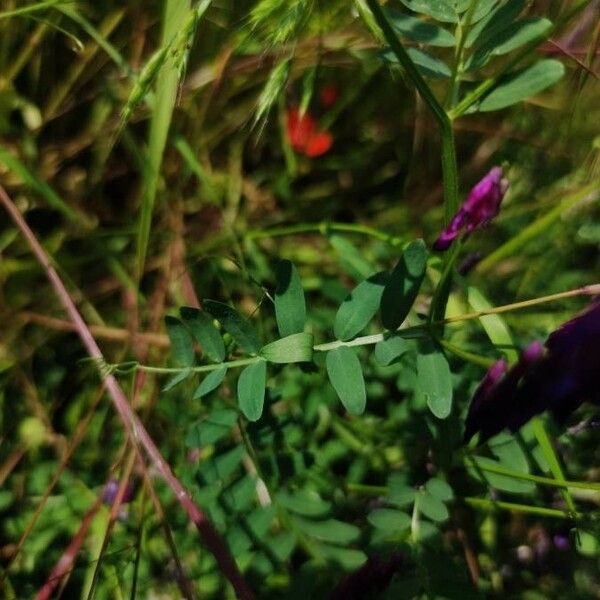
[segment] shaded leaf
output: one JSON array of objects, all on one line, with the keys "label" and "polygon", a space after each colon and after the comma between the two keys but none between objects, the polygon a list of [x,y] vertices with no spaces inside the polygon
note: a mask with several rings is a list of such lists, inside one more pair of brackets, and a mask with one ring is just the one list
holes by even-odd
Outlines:
[{"label": "shaded leaf", "polygon": [[219,387],[223,381],[227,371],[227,367],[223,367],[210,372],[201,382],[195,391],[193,395],[194,400],[202,398]]},{"label": "shaded leaf", "polygon": [[239,377],[237,387],[239,407],[248,420],[255,421],[259,419],[262,413],[264,403],[266,380],[266,363],[263,359],[244,368]]},{"label": "shaded leaf", "polygon": [[[432,56],[416,48],[408,48],[407,52],[422,76],[436,78],[438,79],[443,78],[450,77],[451,71],[449,67],[442,60]],[[398,60],[392,50],[387,49],[379,52],[379,56],[386,62],[392,64],[398,64]]]},{"label": "shaded leaf", "polygon": [[404,5],[415,12],[428,15],[439,21],[446,22],[450,22],[454,23],[458,20],[456,12],[452,6],[446,0],[400,0]]},{"label": "shaded leaf", "polygon": [[[480,47],[487,43],[487,41],[491,39],[503,31],[512,28],[516,19],[523,10],[525,2],[524,0],[511,0],[510,2],[506,2],[499,4],[476,23],[467,34],[465,41],[465,47],[469,48],[474,45]],[[483,0],[480,0],[481,5]]]},{"label": "shaded leaf", "polygon": [[465,65],[465,70],[480,69],[492,56],[500,56],[535,40],[544,37],[552,28],[552,23],[546,18],[534,18],[521,20],[514,24],[514,26],[503,30],[493,37],[480,47],[470,56]]},{"label": "shaded leaf", "polygon": [[225,347],[220,333],[213,323],[212,319],[202,311],[193,307],[180,307],[180,314],[181,318],[191,333],[194,338],[200,345],[203,353],[213,361],[219,363],[223,361],[225,357]]},{"label": "shaded leaf", "polygon": [[393,509],[385,508],[372,511],[366,519],[375,527],[390,533],[394,533],[408,529],[411,525],[411,517],[407,513]]},{"label": "shaded leaf", "polygon": [[326,366],[329,379],[343,405],[351,414],[358,415],[363,413],[366,405],[366,393],[364,379],[361,366],[357,356],[350,348],[343,346],[342,347],[329,351],[326,356]]},{"label": "shaded leaf", "polygon": [[296,268],[289,260],[281,260],[277,266],[276,271],[276,286],[274,299],[276,319],[280,335],[284,337],[297,333],[303,332],[306,319],[306,308],[304,292],[301,281]]},{"label": "shaded leaf", "polygon": [[423,240],[415,240],[409,244],[396,266],[392,272],[383,292],[381,302],[381,316],[383,324],[388,330],[396,330],[405,319],[414,303],[424,277],[427,259],[427,251]]},{"label": "shaded leaf", "polygon": [[367,326],[377,312],[388,276],[385,272],[380,272],[363,281],[351,291],[337,311],[334,323],[334,333],[337,339],[346,341],[354,337]]},{"label": "shaded leaf", "polygon": [[215,443],[230,432],[237,420],[238,414],[235,410],[226,409],[217,410],[212,413],[204,420],[193,425],[186,436],[184,444],[188,447],[201,447]]},{"label": "shaded leaf", "polygon": [[447,502],[453,499],[454,495],[453,491],[449,484],[443,480],[438,478],[431,478],[425,485],[425,490],[433,496],[439,500],[443,502]]},{"label": "shaded leaf", "polygon": [[223,327],[232,337],[239,346],[248,353],[255,354],[259,352],[260,348],[260,344],[252,325],[233,308],[226,304],[211,300],[203,300],[203,306],[205,310],[220,322]]},{"label": "shaded leaf", "polygon": [[326,515],[331,509],[331,503],[323,500],[317,493],[306,490],[297,490],[293,492],[282,490],[275,495],[278,503],[288,510],[303,516],[312,517],[321,517]]},{"label": "shaded leaf", "polygon": [[392,26],[398,33],[418,42],[434,46],[445,47],[453,47],[456,42],[455,38],[452,33],[441,27],[431,22],[424,21],[401,12],[392,8],[384,8],[385,12]]},{"label": "shaded leaf", "polygon": [[347,544],[356,540],[360,535],[360,529],[355,526],[335,519],[313,520],[309,520],[299,517],[293,517],[295,522],[300,530],[311,537],[326,542],[341,544]]},{"label": "shaded leaf", "polygon": [[188,331],[182,322],[175,317],[169,316],[165,316],[165,323],[170,343],[170,351],[173,362],[179,366],[188,367],[193,365],[194,361],[194,351],[192,339]]},{"label": "shaded leaf", "polygon": [[449,365],[442,350],[430,340],[423,339],[419,341],[419,346],[417,358],[417,386],[415,393],[419,400],[425,401],[433,414],[438,418],[443,419],[448,417],[451,411],[452,403],[452,385]]},{"label": "shaded leaf", "polygon": [[358,249],[355,245],[345,238],[333,234],[329,239],[330,243],[335,250],[339,258],[340,263],[346,272],[354,279],[358,281],[365,279],[377,271]]},{"label": "shaded leaf", "polygon": [[377,343],[375,347],[375,357],[378,363],[382,366],[388,366],[394,362],[410,349],[410,347],[408,343],[402,336],[392,336]]},{"label": "shaded leaf", "polygon": [[427,517],[433,521],[440,522],[445,521],[449,516],[448,510],[445,504],[440,500],[426,491],[419,492],[418,505],[419,510]]}]

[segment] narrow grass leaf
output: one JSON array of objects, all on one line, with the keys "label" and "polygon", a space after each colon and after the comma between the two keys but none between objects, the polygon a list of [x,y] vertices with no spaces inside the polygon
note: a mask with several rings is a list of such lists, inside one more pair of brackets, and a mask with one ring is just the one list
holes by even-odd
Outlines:
[{"label": "narrow grass leaf", "polygon": [[366,395],[365,384],[361,366],[358,358],[352,349],[345,346],[329,351],[326,356],[326,366],[329,379],[343,405],[351,414],[359,415],[364,412],[366,404]]},{"label": "narrow grass leaf", "polygon": [[250,365],[244,368],[239,377],[237,386],[238,400],[239,407],[248,420],[253,421],[257,421],[261,416],[263,411],[266,381],[266,362],[261,360],[256,363]]},{"label": "narrow grass leaf", "polygon": [[419,239],[412,242],[408,246],[391,274],[383,292],[381,300],[381,316],[383,324],[389,330],[396,330],[405,319],[414,303],[424,277],[427,260],[427,251],[424,241]]},{"label": "narrow grass leaf", "polygon": [[365,258],[363,253],[351,242],[345,238],[337,235],[332,235],[329,239],[330,243],[336,252],[342,267],[351,277],[357,281],[365,279],[375,273],[376,269],[369,260]]},{"label": "narrow grass leaf", "polygon": [[266,345],[261,349],[259,354],[267,361],[275,363],[288,363],[311,362],[313,354],[313,345],[314,339],[312,334],[303,332],[290,335]]},{"label": "narrow grass leaf", "polygon": [[219,363],[223,361],[225,357],[225,347],[220,333],[213,323],[212,319],[202,311],[193,307],[181,307],[179,312],[182,320],[201,347],[203,353],[213,361]]},{"label": "narrow grass leaf", "polygon": [[380,272],[363,281],[353,289],[340,306],[336,314],[334,324],[334,334],[337,339],[345,341],[352,339],[368,325],[378,310],[385,285],[388,279],[387,273]]},{"label": "narrow grass leaf", "polygon": [[284,337],[294,334],[303,332],[306,320],[306,306],[304,293],[301,281],[296,268],[289,260],[281,260],[276,268],[276,285],[274,297],[276,320],[280,335]]},{"label": "narrow grass leaf", "polygon": [[186,367],[192,366],[194,362],[194,351],[192,338],[183,323],[177,318],[170,316],[165,316],[165,323],[168,336],[170,341],[172,361],[179,366]]},{"label": "narrow grass leaf", "polygon": [[[505,354],[510,363],[518,360],[518,354],[514,347],[514,342],[503,318],[497,314],[492,314],[478,318],[490,340]],[[469,305],[476,311],[485,311],[494,307],[477,288],[472,286],[468,288],[467,295]]]},{"label": "narrow grass leaf", "polygon": [[17,175],[22,180],[25,185],[38,194],[46,201],[49,207],[61,213],[69,221],[90,227],[90,223],[89,219],[72,208],[60,197],[52,187],[27,168],[23,162],[4,147],[0,146],[0,163],[3,163],[7,169]]},{"label": "narrow grass leaf", "polygon": [[[156,78],[155,95],[150,126],[148,143],[147,164],[143,174],[143,183],[139,217],[137,243],[137,276],[142,277],[150,234],[153,213],[158,186],[163,155],[177,95],[180,75],[180,67],[172,56],[165,56],[160,60]],[[168,48],[181,30],[189,14],[191,6],[190,0],[166,0],[165,4],[160,49]]]},{"label": "narrow grass leaf", "polygon": [[259,352],[260,348],[260,343],[252,325],[233,308],[226,304],[220,302],[206,299],[208,300],[203,300],[202,305],[205,310],[220,322],[223,327],[232,337],[239,347],[248,353],[255,354]]},{"label": "narrow grass leaf", "polygon": [[213,391],[219,387],[223,381],[227,372],[227,368],[224,366],[209,373],[202,381],[195,391],[192,398],[195,400],[200,399]]},{"label": "narrow grass leaf", "polygon": [[444,419],[449,416],[452,406],[452,386],[450,368],[443,352],[439,346],[430,340],[419,340],[417,360],[417,385],[415,393],[418,398],[417,402],[425,401],[433,414],[440,419]]}]

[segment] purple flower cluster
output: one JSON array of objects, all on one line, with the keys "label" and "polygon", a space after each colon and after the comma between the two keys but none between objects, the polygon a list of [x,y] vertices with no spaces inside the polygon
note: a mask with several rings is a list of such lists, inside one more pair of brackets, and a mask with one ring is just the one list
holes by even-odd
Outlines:
[{"label": "purple flower cluster", "polygon": [[473,188],[465,201],[448,226],[442,232],[432,247],[438,251],[443,251],[449,248],[453,242],[463,230],[465,237],[478,227],[488,223],[498,214],[502,200],[508,188],[508,182],[503,176],[502,168],[495,165]]},{"label": "purple flower cluster", "polygon": [[600,300],[596,300],[583,312],[564,324],[549,336],[544,348],[540,342],[535,342],[527,347],[516,364],[509,369],[505,360],[500,360],[491,367],[476,390],[467,415],[464,438],[465,444],[478,432],[480,444],[506,428],[514,433],[535,415],[548,409],[560,424],[586,400],[600,405],[600,388],[596,382],[600,367]]}]

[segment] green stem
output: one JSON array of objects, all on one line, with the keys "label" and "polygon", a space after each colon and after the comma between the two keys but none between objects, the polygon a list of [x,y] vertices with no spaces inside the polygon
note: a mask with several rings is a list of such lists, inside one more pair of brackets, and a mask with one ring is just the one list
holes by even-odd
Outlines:
[{"label": "green stem", "polygon": [[448,222],[458,210],[458,173],[454,140],[454,134],[450,118],[433,93],[421,75],[388,21],[377,0],[365,0],[368,6],[392,51],[437,121],[440,131],[442,150],[442,166],[446,221]]},{"label": "green stem", "polygon": [[[600,491],[600,483],[576,481],[568,481],[563,479],[559,480],[517,471],[500,466],[492,465],[488,463],[483,463],[475,462],[475,466],[482,471],[501,475],[515,479],[533,482],[541,485],[566,489],[570,488],[596,492]],[[466,464],[467,468],[473,468],[474,465]]]},{"label": "green stem", "polygon": [[358,224],[330,222],[322,222],[320,223],[306,223],[289,226],[276,227],[263,230],[252,230],[247,232],[244,237],[249,240],[262,239],[307,233],[317,233],[325,236],[333,232],[341,232],[354,233],[371,237],[381,240],[395,246],[400,246],[404,243],[402,239],[370,227]]},{"label": "green stem", "polygon": [[[570,297],[600,295],[600,284],[595,284],[567,291],[475,312],[450,317],[430,323],[424,323],[391,332],[385,332],[358,337],[348,342],[337,340],[312,346],[314,352],[324,352],[344,346],[353,347],[372,345],[376,344],[393,334],[408,338],[420,337],[434,326],[476,319],[489,315],[502,313]],[[252,364],[264,359],[259,356],[254,356],[215,364],[192,367],[157,367],[141,364],[136,362],[130,363],[107,364],[109,371],[142,371],[160,374],[172,374],[187,371],[191,373],[208,372],[225,367],[229,369]],[[483,358],[456,347],[442,339],[440,343],[447,346],[449,350],[470,361],[485,366]]]},{"label": "green stem", "polygon": [[600,188],[597,181],[596,181],[569,195],[555,207],[548,211],[528,226],[520,231],[518,234],[499,247],[477,265],[476,270],[480,272],[484,272],[488,270],[500,260],[512,255],[529,241],[541,234],[547,232],[548,228],[566,212],[579,203],[586,200],[597,201],[600,192]]},{"label": "green stem", "polygon": [[571,520],[574,518],[579,518],[582,516],[579,512],[574,514],[569,511],[565,511],[558,509],[547,508],[502,501],[497,501],[479,498],[469,497],[462,498],[465,503],[476,508],[482,508],[488,510],[504,509],[508,511],[534,514],[542,516]]}]

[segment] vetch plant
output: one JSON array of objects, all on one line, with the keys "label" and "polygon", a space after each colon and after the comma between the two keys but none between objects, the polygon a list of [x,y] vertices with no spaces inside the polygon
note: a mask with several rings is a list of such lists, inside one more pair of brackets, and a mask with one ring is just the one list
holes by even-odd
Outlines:
[{"label": "vetch plant", "polygon": [[[0,27],[6,35],[0,91],[1,168],[0,200],[14,221],[0,230],[0,302],[7,338],[0,346],[0,478],[1,596],[47,598],[59,588],[64,597],[307,598],[456,598],[534,593],[594,595],[592,564],[599,555],[594,428],[565,426],[597,405],[599,300],[574,318],[576,298],[600,296],[595,277],[597,238],[593,222],[580,223],[597,208],[596,145],[588,127],[595,106],[583,92],[595,77],[592,2],[548,3],[547,15],[535,16],[538,5],[518,0],[357,0],[353,3],[273,0],[217,5],[208,0],[86,5],[45,2],[0,12]],[[18,232],[22,233],[62,303],[55,307],[34,292],[45,285]],[[571,101],[553,86],[564,74],[569,65]],[[98,373],[74,367],[86,354]],[[118,519],[119,502],[127,502],[127,520]],[[560,120],[547,111],[567,104]],[[117,414],[103,404],[107,390]],[[82,51],[64,48],[64,35]],[[557,584],[559,565],[570,571]],[[502,206],[510,179],[511,203]]]}]

